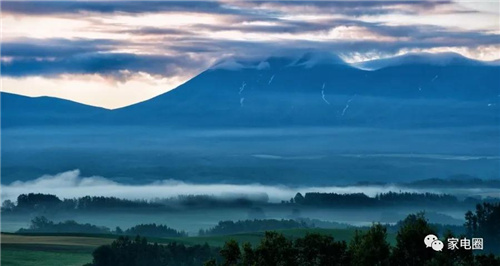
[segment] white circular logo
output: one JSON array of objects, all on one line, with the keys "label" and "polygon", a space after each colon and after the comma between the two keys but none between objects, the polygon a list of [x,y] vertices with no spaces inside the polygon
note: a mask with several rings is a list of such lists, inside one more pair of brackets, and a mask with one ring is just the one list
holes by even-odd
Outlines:
[{"label": "white circular logo", "polygon": [[436,240],[432,242],[431,246],[433,250],[438,251],[442,251],[442,250],[444,246],[443,242],[439,240]]},{"label": "white circular logo", "polygon": [[433,241],[438,240],[438,237],[432,234],[427,235],[424,239],[424,243],[426,244],[426,248],[432,247],[431,246]]}]

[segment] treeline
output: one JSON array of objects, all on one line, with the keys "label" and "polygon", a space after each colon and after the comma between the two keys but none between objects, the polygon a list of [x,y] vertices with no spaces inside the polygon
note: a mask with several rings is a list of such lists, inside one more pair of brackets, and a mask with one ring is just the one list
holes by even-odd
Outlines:
[{"label": "treeline", "polygon": [[[375,224],[366,231],[357,231],[354,237],[349,242],[343,241],[336,241],[332,236],[317,234],[308,234],[304,237],[294,239],[290,239],[277,232],[266,232],[259,244],[254,247],[249,243],[240,244],[234,240],[227,241],[221,250],[212,249],[207,246],[195,246],[195,250],[204,250],[193,255],[190,254],[186,247],[178,248],[173,248],[169,245],[162,247],[156,244],[148,244],[146,240],[138,238],[134,241],[121,237],[110,245],[101,246],[94,251],[92,266],[175,265],[203,265],[208,266],[225,265],[239,265],[243,266],[260,265],[266,266],[285,265],[320,266],[351,265],[355,266],[390,265],[428,266],[437,265],[462,265],[491,266],[500,265],[500,258],[492,254],[475,253],[470,249],[449,250],[445,247],[440,253],[426,246],[422,240],[429,234],[437,234],[422,214],[410,215],[402,221],[402,225],[397,233],[395,246],[391,246],[387,240],[387,229],[383,225]],[[446,243],[446,239],[454,237],[461,239],[466,236],[456,236],[449,232],[439,238]],[[486,217],[491,220],[493,213],[499,210],[495,209]],[[189,260],[187,254],[194,257]]]},{"label": "treeline", "polygon": [[4,201],[2,205],[2,212],[51,211],[87,211],[114,210],[132,209],[144,211],[150,210],[154,211],[163,210],[172,210],[180,208],[186,208],[227,207],[251,207],[256,204],[262,204],[267,203],[268,199],[267,194],[251,199],[243,197],[222,198],[206,195],[180,195],[176,197],[148,200],[130,200],[113,197],[93,196],[88,196],[70,199],[61,199],[54,195],[37,193],[20,194],[15,203],[9,200]]},{"label": "treeline", "polygon": [[94,250],[93,254],[93,262],[84,266],[159,266],[172,265],[187,266],[202,265],[208,260],[215,257],[220,258],[218,254],[220,249],[209,247],[207,244],[201,245],[186,246],[182,244],[175,243],[163,244],[159,245],[156,243],[152,244],[147,242],[146,238],[142,238],[138,236],[133,240],[128,237],[121,236],[111,244],[101,246]]},{"label": "treeline", "polygon": [[[117,226],[114,231],[107,227],[88,224],[81,224],[72,220],[56,223],[47,219],[45,216],[32,218],[29,228],[22,228],[16,233],[74,233],[97,234],[110,234],[134,236],[140,235],[147,237],[187,237],[187,232],[173,229],[165,225],[153,223],[151,224],[140,224],[124,230]],[[303,228],[307,228],[314,227],[314,225],[307,225],[305,221],[266,219],[264,220],[254,220],[226,221],[221,221],[214,227],[206,230],[200,229],[198,234],[201,236],[226,235],[233,234],[255,232],[260,232],[272,230]]]},{"label": "treeline", "polygon": [[198,234],[201,236],[226,235],[253,232],[260,232],[272,230],[290,229],[299,228],[308,228],[309,226],[304,222],[292,220],[278,220],[274,219],[258,220],[242,220],[234,222],[235,221],[221,221],[214,227],[206,230],[200,229]]},{"label": "treeline", "polygon": [[[257,209],[262,206],[275,204],[268,202],[267,194],[253,199],[249,199],[244,197],[222,198],[206,195],[183,195],[166,199],[142,200],[130,200],[113,197],[89,196],[71,199],[61,199],[54,195],[48,194],[30,193],[19,195],[15,203],[9,200],[4,201],[1,209],[3,213],[16,212],[35,212],[39,213],[65,211],[96,211],[125,210],[132,209],[138,211],[168,211],[185,208],[193,209],[218,208],[230,208],[237,207],[242,208]],[[401,193],[391,192],[379,194],[374,197],[370,197],[362,193],[343,194],[310,192],[303,195],[299,193],[288,201],[281,201],[282,205],[298,205],[314,207],[352,208],[405,206],[409,204],[421,207],[429,206],[464,207],[469,208],[477,204],[484,202],[499,203],[500,199],[496,198],[480,199],[471,197],[461,200],[454,196],[446,194],[420,193]]]},{"label": "treeline", "polygon": [[69,220],[57,223],[49,220],[46,217],[42,216],[40,217],[36,217],[32,219],[29,228],[22,228],[17,231],[17,233],[71,233],[94,234],[111,234],[135,236],[140,235],[150,237],[186,237],[187,233],[183,231],[178,231],[167,226],[153,223],[151,224],[139,224],[123,231],[119,226],[113,231],[107,227],[88,224],[80,224],[73,220]]},{"label": "treeline", "polygon": [[254,196],[251,198],[244,196],[222,197],[218,197],[210,195],[181,195],[174,197],[159,199],[155,199],[153,202],[174,208],[177,207],[202,208],[209,207],[251,207],[257,204],[264,204],[268,202],[269,198],[267,194],[261,192],[261,194]]},{"label": "treeline", "polygon": [[22,228],[17,231],[17,233],[75,233],[98,234],[107,234],[112,233],[110,229],[106,227],[102,227],[89,224],[88,223],[84,224],[77,223],[76,221],[70,220],[62,222],[55,223],[42,216],[43,217],[36,217],[32,219],[29,228],[26,229]]},{"label": "treeline", "polygon": [[118,234],[130,235],[135,236],[133,235],[138,235],[150,237],[188,237],[187,233],[183,231],[178,231],[169,227],[165,225],[158,225],[154,223],[152,224],[143,224],[137,225],[126,230],[122,234],[118,229],[114,232]]},{"label": "treeline", "polygon": [[[259,244],[255,247],[248,243],[240,244],[233,240],[227,241],[220,251],[221,262],[214,258],[204,264],[207,265],[301,265],[308,266],[361,265],[365,266],[380,265],[410,265],[414,266],[429,265],[465,265],[488,266],[500,265],[500,258],[493,255],[475,254],[469,249],[450,250],[445,247],[441,253],[426,247],[422,240],[429,234],[436,234],[422,215],[410,215],[403,221],[404,225],[397,233],[395,246],[393,248],[387,241],[387,232],[385,227],[379,224],[375,224],[366,232],[358,231],[350,242],[336,241],[333,237],[319,234],[309,234],[302,238],[289,239],[276,232],[267,232]],[[448,233],[440,238],[443,240],[458,236]]]},{"label": "treeline", "polygon": [[[332,193],[326,193],[310,192],[303,196],[300,192],[288,202],[281,202],[284,203],[309,206],[324,207],[358,208],[361,207],[382,207],[405,206],[409,204],[413,206],[448,206],[446,207],[454,206],[454,207],[463,205],[472,206],[483,202],[483,200],[471,197],[461,200],[452,195],[446,194],[422,193],[416,193],[404,192],[402,193],[390,192],[378,194],[374,197],[369,197],[363,193],[344,194]],[[489,202],[499,202],[499,199],[490,197]]]},{"label": "treeline", "polygon": [[9,200],[4,201],[2,205],[2,212],[31,211],[46,211],[69,210],[95,210],[118,209],[126,209],[131,208],[138,209],[157,208],[163,205],[154,202],[150,202],[143,200],[134,200],[122,199],[114,197],[92,196],[88,196],[71,199],[61,199],[54,195],[37,193],[30,193],[28,194],[22,194],[17,197],[16,203],[14,203]]}]

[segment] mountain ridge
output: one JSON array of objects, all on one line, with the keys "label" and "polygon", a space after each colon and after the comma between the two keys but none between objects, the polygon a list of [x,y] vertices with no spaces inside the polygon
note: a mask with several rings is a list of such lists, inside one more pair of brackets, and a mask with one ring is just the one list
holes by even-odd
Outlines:
[{"label": "mountain ridge", "polygon": [[[59,105],[47,104],[31,105],[36,107],[17,107],[2,99],[3,127],[32,123],[28,119],[37,118],[34,124],[52,123],[48,117],[55,120],[56,124],[72,123],[70,115],[74,114],[80,123],[188,126],[265,126],[379,126],[399,128],[401,126],[426,127],[439,125],[438,120],[447,125],[470,124],[490,124],[498,118],[491,112],[498,109],[498,79],[500,67],[482,64],[471,67],[454,59],[445,65],[426,64],[406,64],[369,71],[353,67],[334,55],[329,57],[316,53],[307,53],[295,58],[285,57],[270,57],[265,60],[237,63],[245,67],[236,69],[215,67],[206,70],[175,89],[140,103],[109,111],[99,109],[88,111],[81,107],[72,107],[68,110],[55,112]],[[454,54],[441,54],[437,58],[455,59]],[[28,101],[57,101],[44,98],[33,98]],[[477,113],[471,109],[483,110]]]},{"label": "mountain ridge", "polygon": [[[236,70],[218,69],[207,70],[172,91],[138,104],[115,110],[100,109],[51,98],[30,98],[19,96],[18,101],[9,101],[14,97],[2,97],[2,182],[25,180],[49,173],[58,173],[77,168],[87,173],[138,183],[170,178],[190,182],[210,182],[292,184],[308,183],[318,185],[341,183],[351,180],[397,181],[465,174],[489,178],[498,178],[498,159],[477,158],[461,160],[413,156],[341,156],[345,154],[482,154],[498,155],[498,142],[500,114],[498,102],[500,68],[491,66],[435,66],[409,65],[368,71],[337,64],[320,64],[307,67],[308,58],[298,64],[291,64],[291,60],[269,59],[269,68],[261,61],[253,63],[254,67]],[[43,103],[25,105],[24,100]]]}]

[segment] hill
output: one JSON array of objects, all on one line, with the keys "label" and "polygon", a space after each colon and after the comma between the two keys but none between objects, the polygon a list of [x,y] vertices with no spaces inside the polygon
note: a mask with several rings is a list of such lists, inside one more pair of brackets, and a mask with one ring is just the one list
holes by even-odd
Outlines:
[{"label": "hill", "polygon": [[47,97],[29,97],[3,92],[0,93],[1,109],[1,115],[2,129],[13,127],[40,126],[72,126],[81,124],[83,122],[89,122],[98,118],[102,114],[108,111],[105,109],[86,105],[62,99]]}]

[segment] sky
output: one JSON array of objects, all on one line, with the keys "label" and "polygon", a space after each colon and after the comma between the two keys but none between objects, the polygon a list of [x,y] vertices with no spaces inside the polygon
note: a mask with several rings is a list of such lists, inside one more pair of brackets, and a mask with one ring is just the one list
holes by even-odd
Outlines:
[{"label": "sky", "polygon": [[500,60],[500,2],[495,0],[471,1],[286,1],[224,1],[165,1],[159,2],[105,1],[56,1],[52,2],[30,1],[2,1],[1,91],[30,96],[51,96],[111,109],[122,107],[146,100],[175,88],[220,61],[235,57],[262,60],[271,56],[291,55],[312,50],[336,54],[348,62],[357,62],[417,52],[455,52],[476,60]]}]

